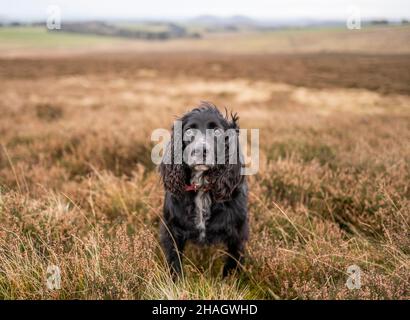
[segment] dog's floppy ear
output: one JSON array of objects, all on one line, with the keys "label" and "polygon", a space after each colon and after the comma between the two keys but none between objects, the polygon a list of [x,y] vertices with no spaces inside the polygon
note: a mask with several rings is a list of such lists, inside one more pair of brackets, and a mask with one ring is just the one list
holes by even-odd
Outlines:
[{"label": "dog's floppy ear", "polygon": [[177,131],[174,135],[174,126],[172,130],[171,140],[166,147],[162,161],[159,167],[159,169],[163,183],[165,189],[173,194],[177,196],[181,196],[184,191],[186,180],[186,171],[184,165],[182,161],[182,154],[180,156],[181,161],[178,161],[178,157],[176,156],[175,151],[182,153],[182,148],[175,148],[175,145],[180,143],[182,147],[182,134]]},{"label": "dog's floppy ear", "polygon": [[[211,169],[210,176],[212,187],[212,194],[215,201],[222,201],[229,200],[237,187],[242,183],[244,178],[241,174],[241,171],[243,160],[240,150],[239,141],[239,133],[238,118],[237,114],[231,114],[232,121],[229,121],[229,129],[231,134],[230,138],[230,142],[226,144],[225,153],[225,164],[216,166],[215,168]],[[234,163],[230,163],[233,158]]]}]

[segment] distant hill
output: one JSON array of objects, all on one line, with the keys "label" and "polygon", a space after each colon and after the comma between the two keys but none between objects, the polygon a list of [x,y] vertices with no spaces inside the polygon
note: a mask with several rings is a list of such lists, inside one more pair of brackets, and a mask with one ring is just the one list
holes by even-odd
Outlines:
[{"label": "distant hill", "polygon": [[294,27],[323,26],[341,25],[345,22],[337,20],[330,20],[300,19],[256,19],[246,16],[238,15],[223,17],[211,15],[201,15],[194,18],[188,19],[187,24],[200,26],[211,32],[224,31],[256,30],[255,31],[273,30],[281,28]]},{"label": "distant hill", "polygon": [[245,16],[237,15],[229,17],[219,17],[211,15],[203,15],[196,17],[189,20],[191,23],[200,24],[208,26],[215,26],[238,25],[243,25],[254,26],[258,24],[258,21],[251,18]]},{"label": "distant hill", "polygon": [[259,26],[259,22],[251,18],[244,16],[238,15],[227,17],[221,17],[210,15],[202,15],[197,17],[189,19],[187,22],[189,25],[202,27],[206,31],[210,32],[227,31],[237,31],[249,29],[257,29]]},{"label": "distant hill", "polygon": [[177,38],[193,38],[200,37],[199,34],[187,32],[185,28],[174,23],[167,23],[169,22],[159,23],[131,24],[124,25],[120,24],[108,23],[100,21],[87,21],[85,22],[71,22],[62,24],[62,28],[59,30],[50,30],[53,32],[68,32],[84,34],[92,34],[97,35],[130,38],[149,40],[161,40]]}]

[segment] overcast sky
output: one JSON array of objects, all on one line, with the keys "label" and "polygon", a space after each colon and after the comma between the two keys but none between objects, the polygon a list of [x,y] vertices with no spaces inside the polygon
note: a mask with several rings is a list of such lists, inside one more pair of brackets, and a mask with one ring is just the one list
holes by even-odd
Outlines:
[{"label": "overcast sky", "polygon": [[393,19],[410,18],[410,0],[283,0],[279,1],[271,0],[203,0],[197,1],[189,0],[75,0],[0,0],[0,16],[12,19],[43,19],[46,15],[48,5],[58,5],[62,9],[62,19],[95,18],[108,18],[112,19],[119,18],[125,19],[146,18],[176,18],[191,17],[204,14],[209,14],[221,16],[238,15],[245,15],[257,18],[269,18],[294,19],[301,18],[324,19],[345,19],[348,14],[348,8],[353,5],[359,7],[363,19],[370,18],[384,18]]}]

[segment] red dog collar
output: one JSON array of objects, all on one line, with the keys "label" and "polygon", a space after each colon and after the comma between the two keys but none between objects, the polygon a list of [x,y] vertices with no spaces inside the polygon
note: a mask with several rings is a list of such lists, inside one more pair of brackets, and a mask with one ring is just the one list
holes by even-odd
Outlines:
[{"label": "red dog collar", "polygon": [[202,186],[202,187],[196,184],[193,184],[189,185],[185,185],[185,191],[189,192],[192,191],[196,192],[200,190],[204,191],[202,192],[207,192],[211,189],[211,185],[209,184]]},{"label": "red dog collar", "polygon": [[192,191],[196,192],[199,188],[199,186],[195,184],[190,184],[192,185],[185,185],[185,191]]}]

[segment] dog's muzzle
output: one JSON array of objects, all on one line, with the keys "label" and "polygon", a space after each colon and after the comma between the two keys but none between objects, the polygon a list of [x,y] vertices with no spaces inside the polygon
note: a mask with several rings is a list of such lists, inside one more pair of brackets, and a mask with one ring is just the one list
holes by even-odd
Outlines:
[{"label": "dog's muzzle", "polygon": [[186,155],[186,162],[190,167],[194,167],[196,170],[203,171],[209,169],[209,167],[213,166],[215,162],[213,149],[209,143],[204,139],[201,138],[191,143],[187,146]]}]

